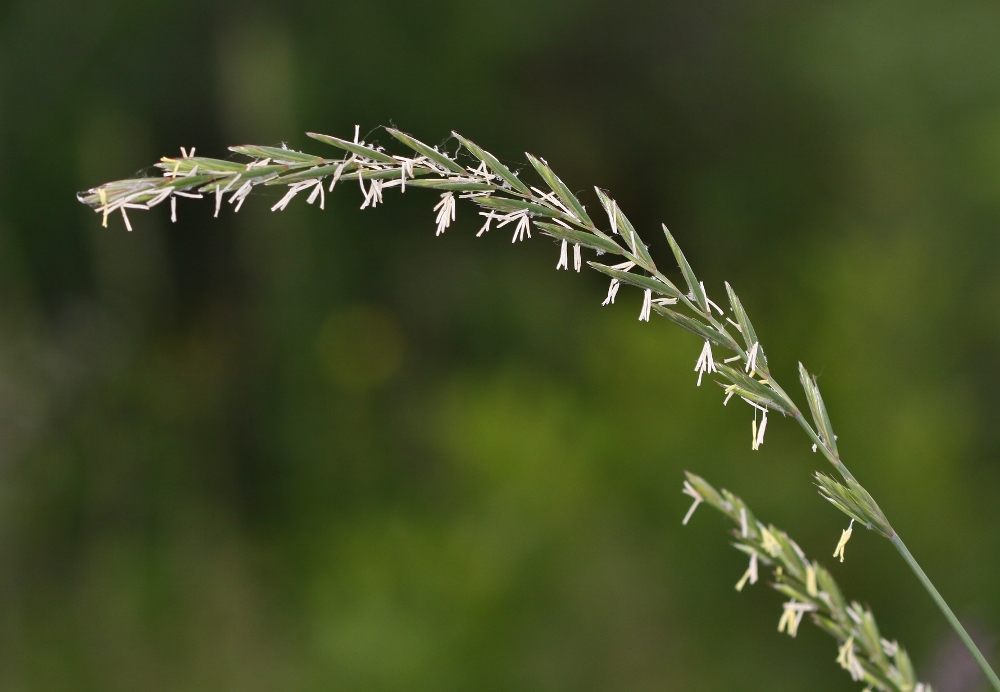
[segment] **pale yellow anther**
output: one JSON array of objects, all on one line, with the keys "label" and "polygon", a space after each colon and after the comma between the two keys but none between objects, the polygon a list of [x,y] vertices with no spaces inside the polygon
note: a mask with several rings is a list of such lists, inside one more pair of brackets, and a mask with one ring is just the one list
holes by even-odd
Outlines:
[{"label": "pale yellow anther", "polygon": [[753,553],[747,570],[734,588],[739,592],[741,592],[747,582],[754,585],[758,579],[758,563],[757,554]]},{"label": "pale yellow anther", "polygon": [[98,193],[101,204],[103,208],[102,226],[106,228],[107,226],[108,211],[107,206],[107,198],[105,189],[103,187],[98,189]]},{"label": "pale yellow anther", "polygon": [[777,628],[779,633],[784,632],[787,626],[789,635],[794,637],[796,630],[794,624],[796,612],[789,609],[784,609]]},{"label": "pale yellow anther", "polygon": [[849,669],[849,658],[850,654],[853,654],[853,648],[854,638],[852,634],[845,643],[839,648],[838,655],[836,662],[845,669]]},{"label": "pale yellow anther", "polygon": [[854,681],[860,681],[864,679],[865,673],[864,669],[856,657],[854,651],[854,637],[852,634],[841,648],[840,647],[837,659],[837,663],[843,668],[849,672]]},{"label": "pale yellow anther", "polygon": [[842,531],[842,534],[832,557],[839,557],[841,563],[844,561],[844,550],[851,537],[853,530],[853,526],[854,520],[852,519],[848,528]]},{"label": "pale yellow anther", "polygon": [[776,557],[780,554],[782,549],[781,545],[772,533],[767,529],[762,527],[761,531],[763,547],[770,555]]},{"label": "pale yellow anther", "polygon": [[808,595],[813,598],[817,597],[818,593],[816,573],[814,566],[810,564],[807,568],[806,577],[806,586]]},{"label": "pale yellow anther", "polygon": [[797,604],[793,601],[786,603],[778,625],[778,633],[785,632],[793,638],[797,636],[797,631],[802,619],[804,611],[794,608]]}]

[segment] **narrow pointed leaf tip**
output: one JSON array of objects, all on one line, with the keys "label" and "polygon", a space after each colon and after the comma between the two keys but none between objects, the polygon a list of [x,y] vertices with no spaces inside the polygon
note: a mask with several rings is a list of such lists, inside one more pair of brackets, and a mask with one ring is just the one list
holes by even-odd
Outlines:
[{"label": "narrow pointed leaf tip", "polygon": [[523,194],[530,194],[529,188],[521,181],[517,177],[510,169],[503,164],[493,155],[489,152],[483,149],[470,140],[453,131],[452,135],[471,153],[485,163],[490,170],[501,178],[514,189]]},{"label": "narrow pointed leaf tip", "polygon": [[616,201],[609,197],[606,192],[595,186],[595,191],[611,223],[612,231],[618,233],[626,242],[636,263],[651,273],[656,272],[656,266],[649,254],[646,246],[636,232],[633,226],[618,206]]},{"label": "narrow pointed leaf tip", "polygon": [[623,249],[612,240],[603,235],[599,236],[588,232],[561,226],[541,221],[534,221],[535,225],[541,229],[547,234],[555,238],[582,245],[598,251],[619,255],[623,254]]},{"label": "narrow pointed leaf tip", "polygon": [[821,396],[815,376],[809,374],[800,361],[799,366],[800,381],[806,394],[807,400],[817,432],[835,458],[839,458],[836,441],[825,405]]},{"label": "narrow pointed leaf tip", "polygon": [[644,289],[647,289],[670,298],[676,297],[679,293],[676,288],[655,278],[629,272],[622,271],[597,262],[589,261],[586,263],[596,270],[622,282]]},{"label": "narrow pointed leaf tip", "polygon": [[707,297],[694,272],[673,236],[664,223],[662,228],[676,260],[688,286],[690,293],[701,310],[706,314],[710,313]]},{"label": "narrow pointed leaf tip", "polygon": [[[736,318],[736,322],[738,326],[748,351],[753,347],[755,343],[759,344],[759,340],[747,314],[740,300],[728,282],[726,282],[725,286],[732,310]],[[767,360],[762,348],[758,347],[756,358],[757,370],[764,373],[768,372]]]},{"label": "narrow pointed leaf tip", "polygon": [[383,163],[394,163],[394,160],[388,155],[370,147],[331,136],[317,133],[307,132],[307,136],[325,143],[366,158]]},{"label": "narrow pointed leaf tip", "polygon": [[278,163],[309,163],[318,165],[326,162],[323,158],[318,156],[284,148],[253,145],[229,146],[231,151],[249,156],[258,159],[264,159],[269,158]]},{"label": "narrow pointed leaf tip", "polygon": [[579,221],[589,227],[594,225],[582,204],[557,175],[551,169],[546,163],[526,152],[526,156],[539,174],[572,214],[576,216]]},{"label": "narrow pointed leaf tip", "polygon": [[465,174],[464,168],[456,162],[444,154],[409,135],[393,128],[385,128],[388,133],[411,148],[418,153],[437,163],[453,173]]}]

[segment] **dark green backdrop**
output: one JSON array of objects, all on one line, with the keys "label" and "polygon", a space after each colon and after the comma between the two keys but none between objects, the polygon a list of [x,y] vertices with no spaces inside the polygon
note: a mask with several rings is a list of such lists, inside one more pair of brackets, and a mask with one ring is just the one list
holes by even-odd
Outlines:
[{"label": "dark green backdrop", "polygon": [[[732,281],[768,347],[772,369],[791,391],[797,359],[819,374],[843,453],[953,605],[990,649],[1000,626],[998,359],[1000,344],[1000,8],[993,2],[568,2],[91,2],[11,0],[0,10],[0,684],[3,690],[640,690],[856,690],[835,663],[835,644],[808,625],[794,641],[776,631],[781,598],[763,585],[735,593],[745,560],[727,545],[726,523],[704,509],[682,530],[684,468],[733,490],[827,564],[845,519],[816,495],[809,474],[823,463],[791,422],[772,419],[763,449],[751,453],[748,409],[722,406],[715,386],[694,387],[699,340],[661,321],[638,323],[639,295],[624,289],[615,307],[600,308],[606,285],[598,276],[554,272],[559,250],[544,238],[512,247],[507,229],[476,240],[473,207],[459,207],[457,224],[435,239],[431,194],[390,195],[384,207],[361,212],[356,188],[339,189],[322,212],[299,202],[277,215],[265,193],[213,221],[210,202],[183,204],[175,226],[164,209],[133,215],[133,234],[76,203],[75,191],[138,172],[183,145],[220,157],[229,143],[287,144],[323,153],[304,130],[348,136],[390,123],[434,143],[456,128],[511,163],[528,150],[545,158],[593,210],[592,184],[609,188],[667,265],[658,223],[668,222],[713,295]],[[909,646],[921,675],[954,692],[978,690],[928,598],[885,540],[859,530],[834,573],[849,595],[873,606],[885,633]]]}]

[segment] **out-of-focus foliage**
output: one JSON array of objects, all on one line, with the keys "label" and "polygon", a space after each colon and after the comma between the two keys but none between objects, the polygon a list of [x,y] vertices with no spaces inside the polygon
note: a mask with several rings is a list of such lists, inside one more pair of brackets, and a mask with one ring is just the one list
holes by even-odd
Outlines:
[{"label": "out-of-focus foliage", "polygon": [[[797,429],[775,416],[761,451],[751,452],[747,411],[721,408],[719,389],[693,386],[699,341],[662,320],[638,323],[639,295],[624,288],[615,307],[599,308],[606,284],[597,276],[554,273],[559,249],[545,239],[514,247],[497,231],[478,241],[469,207],[443,237],[433,238],[433,195],[412,191],[364,213],[353,188],[329,196],[325,213],[297,202],[279,216],[264,194],[213,221],[210,201],[182,205],[176,226],[165,209],[133,216],[134,233],[101,221],[74,200],[75,191],[133,174],[182,145],[218,157],[234,142],[306,146],[306,130],[342,135],[391,123],[434,144],[456,128],[522,170],[524,149],[545,157],[573,191],[607,187],[649,240],[665,220],[713,295],[728,278],[752,316],[778,380],[794,384],[797,359],[818,375],[843,455],[958,612],[988,637],[1000,627],[997,384],[1000,379],[1000,54],[995,3],[508,2],[503,7],[461,2],[134,3],[16,0],[3,8],[0,72],[0,688],[15,690],[618,690],[852,690],[826,637],[804,625],[796,641],[776,632],[781,599],[762,587],[733,591],[746,562],[725,545],[724,521],[705,513],[682,530],[684,468],[741,494],[766,520],[787,527],[810,554],[831,553],[844,518],[814,493],[810,472],[825,465]],[[875,607],[885,634],[906,643],[923,678],[958,691],[963,661],[949,657],[944,623],[899,559],[877,535],[856,530],[847,562],[831,566],[846,593]],[[650,252],[668,267],[670,248],[661,241]]]}]

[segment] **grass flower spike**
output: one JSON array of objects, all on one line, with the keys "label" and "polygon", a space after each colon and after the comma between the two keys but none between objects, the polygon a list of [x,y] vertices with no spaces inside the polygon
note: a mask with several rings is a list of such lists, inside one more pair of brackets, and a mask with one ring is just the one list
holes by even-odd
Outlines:
[{"label": "grass flower spike", "polygon": [[[325,206],[325,184],[330,192],[339,181],[357,180],[362,196],[361,209],[376,208],[390,189],[429,188],[441,196],[434,209],[435,235],[441,236],[455,220],[459,199],[478,206],[486,220],[476,236],[484,235],[493,227],[514,226],[512,242],[530,239],[533,227],[559,244],[557,269],[569,269],[568,247],[573,245],[575,271],[582,269],[582,250],[619,257],[621,262],[587,261],[589,266],[611,279],[603,305],[613,304],[623,285],[642,290],[641,321],[648,322],[653,313],[696,335],[704,344],[695,368],[699,385],[707,373],[724,389],[724,405],[736,397],[749,405],[753,414],[751,448],[760,449],[771,413],[791,418],[804,430],[812,449],[826,457],[841,479],[817,472],[819,493],[853,521],[836,548],[841,559],[855,522],[887,538],[903,557],[977,661],[996,691],[1000,692],[1000,681],[956,617],[890,524],[879,506],[844,464],[816,378],[799,363],[799,377],[807,404],[808,417],[771,375],[765,349],[734,289],[726,282],[727,310],[712,300],[666,225],[661,228],[685,286],[678,286],[656,265],[644,241],[614,199],[601,189],[594,189],[610,227],[602,229],[594,222],[582,203],[541,157],[526,156],[545,189],[528,184],[484,148],[453,132],[465,153],[462,161],[397,130],[387,127],[385,132],[408,149],[407,155],[391,154],[380,146],[362,141],[356,126],[353,141],[311,132],[308,137],[336,149],[336,156],[326,157],[279,147],[248,145],[231,147],[231,151],[249,160],[243,162],[197,156],[194,149],[158,161],[159,176],[113,181],[78,194],[78,199],[101,215],[104,226],[112,213],[119,212],[127,229],[132,230],[127,210],[149,210],[169,200],[173,222],[178,198],[213,196],[216,214],[225,198],[238,212],[253,188],[282,187],[285,193],[271,210],[282,211],[307,190],[306,203]],[[742,523],[738,546],[752,557],[746,580],[753,584],[757,561],[781,566],[776,587],[789,597],[781,621],[782,630],[794,636],[805,613],[844,644],[838,660],[854,677],[880,689],[914,690],[908,659],[896,659],[895,668],[887,668],[888,655],[864,627],[868,611],[842,603],[828,573],[815,565],[813,578],[797,547],[784,534],[755,523],[741,503],[732,518]],[[689,476],[694,503],[684,522],[702,500],[721,509],[734,498],[720,495]],[[713,347],[728,352],[721,362],[714,360]],[[863,660],[854,655],[858,646]]]},{"label": "grass flower spike", "polygon": [[867,684],[871,689],[886,692],[915,692],[916,688],[930,692],[930,687],[917,681],[908,655],[903,647],[882,637],[871,610],[854,601],[847,602],[829,571],[817,562],[809,560],[804,552],[788,534],[772,525],[765,525],[757,520],[741,498],[724,489],[718,490],[696,474],[687,473],[684,488],[685,495],[697,494],[703,503],[719,511],[734,523],[732,533],[734,547],[750,556],[750,565],[736,586],[737,591],[758,581],[758,564],[773,568],[770,587],[787,598],[778,621],[778,631],[796,637],[801,623],[807,614],[814,624],[834,638],[838,644],[836,662],[850,674],[853,680]]}]

